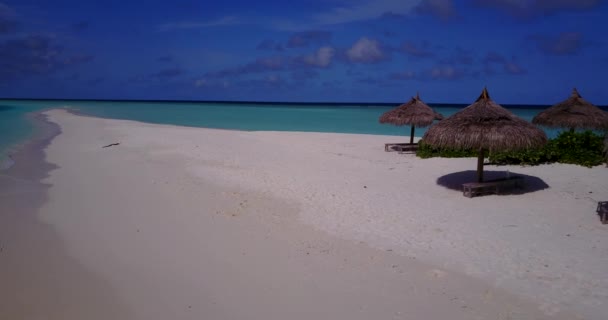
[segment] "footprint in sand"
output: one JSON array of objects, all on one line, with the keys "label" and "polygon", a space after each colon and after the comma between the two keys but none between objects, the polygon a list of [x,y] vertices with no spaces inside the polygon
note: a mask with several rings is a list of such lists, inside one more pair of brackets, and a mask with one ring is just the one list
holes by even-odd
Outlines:
[{"label": "footprint in sand", "polygon": [[447,272],[444,271],[439,269],[432,269],[428,271],[427,270],[427,275],[430,277],[439,279],[444,277],[447,276]]},{"label": "footprint in sand", "polygon": [[552,301],[547,301],[545,302],[539,306],[539,308],[544,314],[548,316],[552,316],[560,312],[561,310],[559,307],[559,303],[551,302]]}]

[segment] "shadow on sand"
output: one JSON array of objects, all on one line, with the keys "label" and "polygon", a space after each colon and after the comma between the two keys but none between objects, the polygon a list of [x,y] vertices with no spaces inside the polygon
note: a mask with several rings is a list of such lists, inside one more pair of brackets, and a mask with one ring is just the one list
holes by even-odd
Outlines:
[{"label": "shadow on sand", "polygon": [[[475,182],[477,178],[476,171],[474,170],[468,170],[459,172],[452,173],[439,177],[436,182],[439,185],[449,189],[462,191],[462,183]],[[524,188],[514,188],[507,194],[522,194],[534,192],[550,188],[543,180],[538,177],[512,172],[511,175],[523,176],[525,183]],[[484,180],[489,180],[505,178],[507,175],[507,171],[484,171]]]}]

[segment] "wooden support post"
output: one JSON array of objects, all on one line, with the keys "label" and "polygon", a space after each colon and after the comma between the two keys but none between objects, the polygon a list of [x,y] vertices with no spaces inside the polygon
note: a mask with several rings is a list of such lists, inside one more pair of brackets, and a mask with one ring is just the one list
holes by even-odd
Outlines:
[{"label": "wooden support post", "polygon": [[415,127],[412,123],[411,127],[410,138],[410,144],[413,144],[414,135]]},{"label": "wooden support post", "polygon": [[484,149],[480,148],[478,152],[477,174],[477,181],[479,182],[483,182],[483,175],[484,155]]}]

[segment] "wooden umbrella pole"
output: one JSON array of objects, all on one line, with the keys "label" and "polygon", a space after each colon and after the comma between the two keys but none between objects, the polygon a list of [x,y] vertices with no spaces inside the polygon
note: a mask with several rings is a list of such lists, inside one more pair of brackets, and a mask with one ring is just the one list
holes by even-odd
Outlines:
[{"label": "wooden umbrella pole", "polygon": [[483,182],[483,175],[484,155],[484,149],[482,148],[480,148],[478,152],[478,156],[477,173],[477,178],[478,182]]},{"label": "wooden umbrella pole", "polygon": [[410,144],[413,144],[414,135],[415,127],[412,123],[411,127],[410,138]]}]

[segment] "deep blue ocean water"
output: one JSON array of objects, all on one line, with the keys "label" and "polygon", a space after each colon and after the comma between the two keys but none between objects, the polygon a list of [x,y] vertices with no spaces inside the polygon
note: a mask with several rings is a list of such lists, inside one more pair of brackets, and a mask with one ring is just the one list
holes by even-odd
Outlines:
[{"label": "deep blue ocean water", "polygon": [[[5,158],[13,149],[33,134],[33,128],[24,116],[29,112],[51,108],[68,106],[90,115],[108,118],[133,120],[152,123],[199,127],[249,130],[328,132],[393,135],[409,135],[409,127],[400,127],[379,124],[378,119],[381,114],[398,106],[400,104],[299,104],[269,103],[180,102],[83,101],[35,100],[0,100],[0,158]],[[517,115],[529,121],[547,106],[503,106]],[[467,105],[429,104],[437,111],[447,117]],[[425,132],[425,128],[416,128],[416,135],[420,136]],[[551,138],[557,134],[557,130],[545,130]]]}]

